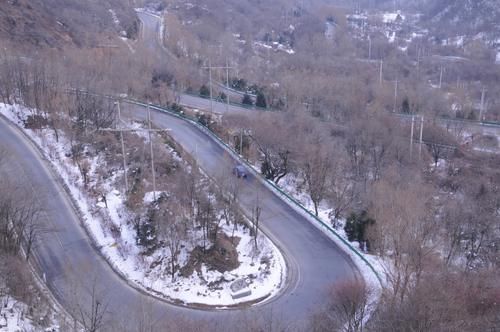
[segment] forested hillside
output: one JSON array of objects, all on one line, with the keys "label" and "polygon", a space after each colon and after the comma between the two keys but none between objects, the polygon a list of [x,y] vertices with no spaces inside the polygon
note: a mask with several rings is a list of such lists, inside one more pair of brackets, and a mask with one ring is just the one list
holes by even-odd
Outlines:
[{"label": "forested hillside", "polygon": [[421,8],[425,14],[424,17],[433,32],[445,36],[463,36],[479,38],[494,43],[500,36],[500,26],[499,22],[500,14],[500,1],[496,0],[447,0],[445,1],[428,1],[424,2]]},{"label": "forested hillside", "polygon": [[60,48],[69,44],[73,44],[79,47],[98,45],[100,40],[105,40],[117,35],[121,31],[125,31],[126,37],[133,37],[137,34],[138,22],[135,14],[126,1],[114,0],[91,0],[87,1],[69,0],[5,0],[0,2],[0,39],[6,44],[14,44],[18,47],[36,46]]},{"label": "forested hillside", "polygon": [[[52,291],[75,325],[77,320],[89,331],[224,331],[259,332],[500,331],[500,55],[500,0],[0,0],[0,332],[26,317],[44,329],[59,325],[59,331],[73,331],[64,325],[64,311],[55,306],[49,310]],[[50,179],[36,167],[38,160],[14,125],[33,140],[56,173]],[[34,280],[27,263],[39,258],[51,263],[33,267],[43,281]],[[174,306],[163,306],[145,293],[182,305],[180,316]],[[146,294],[137,293],[116,277],[116,273]],[[58,182],[65,184],[66,193],[57,194]],[[83,224],[87,232],[74,239]],[[216,309],[231,307],[227,315]],[[77,213],[67,203],[71,198]]]}]

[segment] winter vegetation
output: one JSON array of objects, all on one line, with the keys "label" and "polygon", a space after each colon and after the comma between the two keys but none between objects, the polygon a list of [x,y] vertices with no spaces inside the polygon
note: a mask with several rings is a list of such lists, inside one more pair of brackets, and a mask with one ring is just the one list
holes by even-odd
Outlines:
[{"label": "winter vegetation", "polygon": [[[157,134],[150,136],[141,131],[142,124],[130,123],[127,127],[136,129],[124,137],[127,142],[127,176],[123,173],[117,133],[103,132],[100,138],[93,132],[91,141],[83,142],[84,130],[69,139],[70,132],[60,131],[57,136],[49,128],[29,129],[25,127],[29,120],[35,116],[36,110],[0,105],[0,112],[24,129],[41,148],[63,178],[85,219],[85,223],[98,246],[111,264],[124,276],[152,294],[180,303],[224,307],[243,302],[255,302],[276,294],[283,285],[286,271],[285,262],[279,251],[250,220],[245,217],[235,204],[241,180],[226,184],[232,188],[232,194],[228,197],[208,179],[183,150],[165,135]],[[152,171],[144,165],[151,165],[151,156],[146,156],[144,151],[149,139],[153,139],[155,158],[155,179],[156,191],[152,191],[151,184],[153,180],[147,173]],[[252,293],[243,297],[235,297],[230,288],[233,281],[243,279]],[[108,123],[100,125],[112,126],[117,105],[107,106],[95,101],[91,107],[109,107]],[[78,106],[74,109],[84,108],[82,101],[88,102],[93,97],[76,94],[74,101]],[[74,117],[69,115],[67,120],[83,118],[74,125],[89,120],[98,127],[94,120],[86,119],[86,114]],[[27,227],[32,227],[33,220],[29,219]],[[124,179],[130,188],[123,187]]]},{"label": "winter vegetation", "polygon": [[28,182],[21,186],[10,179],[9,175],[12,170],[7,146],[0,141],[0,331],[39,331],[43,329],[50,331],[59,331],[59,321],[60,317],[46,294],[45,289],[31,273],[32,272],[26,263],[31,257],[38,244],[42,234],[53,230],[41,228],[37,221],[44,212],[44,208],[31,190]]},{"label": "winter vegetation", "polygon": [[[324,291],[329,300],[309,309],[307,322],[269,312],[236,311],[235,319],[245,331],[495,331],[500,328],[500,171],[499,43],[498,2],[489,0],[467,1],[290,1],[254,2],[225,0],[98,2],[19,1],[0,3],[0,40],[9,46],[0,51],[0,111],[33,139],[65,181],[99,250],[122,277],[154,296],[185,305],[240,308],[287,291],[285,258],[259,227],[258,199],[251,215],[245,214],[237,202],[241,180],[229,171],[219,178],[209,178],[197,164],[192,151],[186,151],[165,131],[149,123],[120,118],[118,99],[101,98],[100,94],[131,98],[167,107],[198,122],[229,145],[265,179],[287,193],[359,251],[381,275],[382,288],[373,287],[373,276],[361,268],[361,278],[337,281]],[[44,207],[5,174],[0,181],[0,330],[52,328],[57,321],[40,284],[32,280],[28,263],[43,233],[54,230],[40,228],[37,221]],[[92,288],[93,315],[76,314],[86,331],[133,331],[124,317],[103,320],[101,293]],[[230,330],[234,326],[181,318],[173,324],[146,319],[147,309],[141,308],[142,331],[171,330]],[[182,102],[183,96],[199,96],[208,106],[210,97],[228,105],[223,115]],[[13,171],[7,148],[0,142],[0,175]],[[153,40],[145,41],[148,27],[136,13],[153,13]],[[242,283],[245,296],[239,297],[230,285]]]}]

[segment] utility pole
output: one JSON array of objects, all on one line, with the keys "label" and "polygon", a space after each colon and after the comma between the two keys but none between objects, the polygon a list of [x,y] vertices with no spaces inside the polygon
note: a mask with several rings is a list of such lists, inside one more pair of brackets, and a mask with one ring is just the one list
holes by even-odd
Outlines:
[{"label": "utility pole", "polygon": [[226,110],[229,111],[229,93],[230,89],[229,82],[229,69],[228,60],[226,57],[226,80],[227,90],[228,92],[226,96]]},{"label": "utility pole", "polygon": [[382,85],[383,79],[383,61],[381,58],[380,62],[379,77],[379,84]]},{"label": "utility pole", "polygon": [[288,28],[288,11],[286,7],[285,6],[284,12],[285,10],[285,29]]},{"label": "utility pole", "polygon": [[412,160],[413,149],[414,133],[415,116],[412,116],[411,125],[410,143],[410,160]]},{"label": "utility pole", "polygon": [[[125,151],[123,135],[123,131],[120,131],[120,139],[122,152],[123,160],[124,177],[125,183],[125,187],[127,193],[129,190],[127,175],[127,169]],[[119,123],[122,124],[121,113],[120,101],[118,101],[117,104],[118,113]]]},{"label": "utility pole", "polygon": [[422,115],[421,118],[420,135],[419,155],[419,159],[421,159],[422,150],[423,142],[423,133],[424,119],[424,115]]},{"label": "utility pole", "polygon": [[486,91],[485,87],[483,87],[481,97],[480,112],[479,121],[482,122],[483,120],[484,113],[485,109],[485,101]]},{"label": "utility pole", "polygon": [[154,159],[153,144],[151,134],[152,129],[151,122],[151,118],[150,103],[148,103],[147,111],[148,113],[148,136],[150,144],[151,165],[152,169],[152,174],[153,194],[153,200],[156,201],[156,185],[155,168]]},{"label": "utility pole", "polygon": [[[127,176],[127,171],[125,155],[125,149],[124,145],[123,132],[134,132],[147,131],[148,133],[150,143],[151,163],[152,168],[153,184],[153,197],[156,201],[156,183],[154,163],[153,144],[151,134],[153,132],[163,132],[171,129],[152,129],[151,121],[150,106],[149,102],[147,108],[148,114],[148,129],[122,128],[101,128],[100,131],[115,132],[120,132],[120,137],[123,159],[123,163],[125,175],[125,184],[126,192],[128,192],[129,188]],[[120,105],[117,101],[119,121],[122,125],[125,125],[121,118]]]},{"label": "utility pole", "polygon": [[394,105],[393,112],[396,113],[397,104],[398,88],[398,81],[396,78],[395,84],[395,88],[394,101]]},{"label": "utility pole", "polygon": [[372,43],[371,38],[372,37],[368,36],[369,48],[368,56],[369,60],[371,60],[372,48]]},{"label": "utility pole", "polygon": [[[213,97],[212,76],[212,69],[225,69],[227,70],[226,74],[226,78],[228,87],[229,90],[229,69],[233,69],[227,65],[227,59],[226,62],[226,66],[213,66],[211,65],[211,61],[209,59],[209,66],[202,67],[202,69],[208,69],[209,71],[209,80],[210,100],[210,109],[213,114]],[[227,95],[227,107],[229,107],[229,92]]]},{"label": "utility pole", "polygon": [[242,142],[243,138],[243,131],[241,128],[240,133],[240,141],[239,143],[240,147],[239,152],[240,150],[240,155],[243,155],[242,149],[243,141]]},{"label": "utility pole", "polygon": [[421,50],[422,49],[418,48],[417,53],[417,74],[419,73],[420,69],[420,54]]},{"label": "utility pole", "polygon": [[213,100],[212,83],[212,71],[211,60],[209,60],[209,80],[210,98],[210,109],[213,114]]},{"label": "utility pole", "polygon": [[439,85],[439,89],[443,88],[442,87],[443,71],[443,67],[441,66],[440,72]]}]

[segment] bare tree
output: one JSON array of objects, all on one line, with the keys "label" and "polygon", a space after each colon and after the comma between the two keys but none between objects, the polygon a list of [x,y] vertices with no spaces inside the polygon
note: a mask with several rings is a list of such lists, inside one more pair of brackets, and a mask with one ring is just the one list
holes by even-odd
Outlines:
[{"label": "bare tree", "polygon": [[39,220],[42,210],[34,194],[18,188],[7,180],[1,182],[0,197],[0,246],[4,251],[15,254],[24,249],[28,260],[34,245],[35,245],[42,230]]},{"label": "bare tree", "polygon": [[258,247],[257,242],[259,227],[259,225],[262,209],[258,193],[257,192],[253,207],[252,208],[251,221],[252,225],[252,232],[254,239],[254,247],[256,251]]},{"label": "bare tree", "polygon": [[198,202],[198,208],[196,213],[196,217],[197,224],[201,226],[203,239],[203,250],[205,253],[208,242],[212,240],[218,235],[213,233],[212,233],[214,221],[216,220],[214,206],[211,198],[205,195],[200,195]]},{"label": "bare tree", "polygon": [[455,139],[442,128],[437,126],[430,125],[425,127],[424,126],[423,138],[433,158],[435,165],[437,165],[438,161],[451,153],[457,145]]},{"label": "bare tree", "polygon": [[332,211],[329,216],[332,222],[333,227],[337,227],[337,222],[346,211],[352,206],[354,201],[356,197],[356,193],[355,184],[351,182],[347,179],[345,179],[344,174],[340,174],[336,173],[336,178],[327,194],[328,199],[333,203]]},{"label": "bare tree", "polygon": [[22,236],[22,244],[25,254],[26,260],[30,260],[29,259],[33,250],[36,246],[39,241],[40,237],[43,233],[47,233],[49,230],[44,227],[40,224],[39,218],[41,213],[41,210],[36,211],[32,214],[29,215],[34,217],[27,218],[23,231]]},{"label": "bare tree", "polygon": [[263,115],[252,125],[250,137],[255,144],[261,157],[261,172],[266,178],[277,183],[292,170],[292,155],[293,143],[291,139],[282,134],[286,131],[281,122],[274,116]]},{"label": "bare tree", "polygon": [[315,146],[307,147],[305,148],[309,155],[305,159],[302,166],[302,171],[307,191],[313,203],[316,217],[318,215],[318,211],[319,205],[326,195],[329,187],[331,185],[330,181],[330,177],[332,166],[332,162],[330,152],[324,148],[320,147],[325,143],[319,141],[312,144]]},{"label": "bare tree", "polygon": [[[498,251],[497,246],[500,241],[500,236],[498,232],[498,223],[500,219],[499,211],[500,205],[499,194],[500,194],[498,186],[494,184],[493,179],[476,179],[470,183],[467,194],[468,198],[472,200],[468,205],[471,207],[464,232],[462,242],[466,260],[466,267],[471,268],[493,264],[498,265]],[[491,181],[491,183],[482,181]]]},{"label": "bare tree", "polygon": [[103,326],[104,318],[107,308],[107,303],[103,303],[100,297],[97,293],[95,282],[90,291],[91,293],[91,306],[89,311],[87,312],[80,307],[80,315],[81,321],[85,328],[89,332],[96,332]]},{"label": "bare tree", "polygon": [[346,332],[360,332],[364,330],[364,324],[367,317],[368,308],[371,291],[362,280],[353,279],[355,280],[348,280],[335,285],[332,290],[332,302],[330,306],[331,310],[338,319],[345,324],[342,330]]},{"label": "bare tree", "polygon": [[349,279],[333,285],[329,291],[328,303],[319,308],[318,312],[311,316],[309,323],[309,329],[315,332],[332,331],[332,330],[350,332],[360,332],[365,330],[365,323],[368,317],[368,313],[370,309],[370,297],[372,292],[362,280],[354,279]]},{"label": "bare tree", "polygon": [[386,274],[394,296],[394,300],[403,301],[411,287],[419,282],[426,260],[433,251],[434,246],[432,240],[435,235],[436,227],[432,212],[434,208],[432,204],[432,189],[413,175],[415,180],[407,184],[405,169],[394,169],[386,173],[386,177],[375,184],[372,194],[372,201],[369,211],[376,221],[374,225],[369,230],[370,245],[382,255],[388,255],[392,262],[387,267]]},{"label": "bare tree", "polygon": [[219,204],[219,209],[222,213],[222,217],[227,225],[233,224],[233,230],[231,238],[231,241],[234,241],[234,233],[236,232],[238,225],[243,219],[241,215],[240,207],[238,203],[240,189],[242,182],[238,178],[231,174],[229,174],[229,170],[225,169],[215,177],[218,179],[216,181],[218,185],[217,197],[217,201]]},{"label": "bare tree", "polygon": [[[105,329],[108,322],[108,316],[110,313],[108,309],[109,301],[108,296],[103,285],[99,283],[99,279],[97,275],[92,275],[92,268],[87,266],[80,266],[79,274],[74,271],[67,271],[73,284],[70,294],[67,295],[71,297],[71,304],[68,309],[83,327],[86,332],[97,332]],[[88,272],[85,278],[80,277],[82,271]],[[78,325],[75,320],[75,327]]]},{"label": "bare tree", "polygon": [[100,96],[97,96],[86,92],[76,91],[75,94],[74,105],[70,113],[75,119],[75,125],[78,130],[86,133],[90,130],[98,130],[102,128],[108,128],[112,126],[116,119],[116,108],[112,100],[106,99]]},{"label": "bare tree", "polygon": [[195,223],[198,204],[200,200],[201,192],[200,184],[199,184],[201,176],[196,164],[193,164],[189,173],[183,173],[177,174],[175,184],[175,188],[174,190],[179,196],[181,206],[186,207],[188,211],[190,220]]},{"label": "bare tree", "polygon": [[160,227],[160,234],[170,254],[170,274],[172,282],[174,282],[178,264],[178,257],[180,253],[181,246],[187,238],[188,223],[182,213],[182,209],[176,208],[178,202],[171,202],[168,205],[168,211],[164,220],[162,220]]},{"label": "bare tree", "polygon": [[3,165],[6,161],[8,158],[8,154],[6,148],[0,145],[0,169],[1,169]]},{"label": "bare tree", "polygon": [[498,305],[495,304],[499,296],[499,285],[496,270],[478,271],[474,273],[465,273],[438,266],[425,276],[421,283],[412,289],[403,303],[394,305],[390,297],[383,297],[370,321],[370,329],[376,331],[481,331],[494,330],[498,325]]},{"label": "bare tree", "polygon": [[351,163],[351,167],[355,180],[362,182],[366,185],[368,180],[375,181],[379,180],[388,160],[396,131],[396,126],[393,121],[386,116],[376,114],[376,116],[369,117],[365,115],[361,116],[357,119],[352,121],[351,126],[347,132],[345,147]]},{"label": "bare tree", "polygon": [[107,330],[112,331],[135,332],[153,332],[166,329],[174,331],[179,329],[178,325],[181,318],[176,316],[174,320],[172,316],[157,315],[155,311],[155,299],[148,296],[140,296],[138,300],[134,303],[126,307],[128,314],[125,318],[123,315],[117,315]]},{"label": "bare tree", "polygon": [[451,201],[444,205],[444,213],[443,218],[445,235],[444,233],[444,238],[446,246],[445,261],[446,264],[452,264],[454,259],[458,253],[460,253],[466,235],[465,231],[468,224],[472,222],[471,217],[472,217],[470,207],[469,205],[463,202]]},{"label": "bare tree", "polygon": [[330,169],[325,179],[329,182],[325,196],[326,200],[331,203],[332,210],[329,215],[333,226],[337,228],[337,222],[347,210],[351,208],[356,198],[357,182],[353,180],[352,170],[349,169],[348,165],[349,163],[347,153],[336,145],[331,146],[332,161]]},{"label": "bare tree", "polygon": [[0,64],[1,75],[0,76],[0,94],[3,103],[7,104],[11,104],[13,100],[15,88],[14,85],[14,65],[13,61],[8,59],[8,57],[4,56]]}]

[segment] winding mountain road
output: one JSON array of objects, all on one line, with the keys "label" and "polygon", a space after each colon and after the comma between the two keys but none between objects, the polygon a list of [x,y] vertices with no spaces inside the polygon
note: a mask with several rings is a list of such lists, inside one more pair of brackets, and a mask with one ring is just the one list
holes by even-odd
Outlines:
[{"label": "winding mountain road", "polygon": [[[174,57],[171,52],[162,45],[159,38],[160,25],[161,21],[159,17],[146,12],[140,12],[138,15],[142,23],[142,30],[141,41],[144,47],[158,53],[165,54],[170,57]],[[470,121],[458,119],[437,118],[433,120],[445,127],[450,128],[462,127],[468,133],[477,136],[481,135],[490,136],[496,136],[498,141],[497,146],[489,149],[500,154],[500,124],[487,123],[483,123],[476,121]],[[179,103],[184,106],[208,111],[212,109],[214,113],[222,114],[226,113],[255,112],[259,112],[259,110],[251,109],[232,104],[228,106],[224,103],[214,101],[210,105],[210,100],[196,96],[185,94],[181,94]],[[407,121],[410,119],[409,115],[393,113],[394,116],[398,116],[403,121]]]},{"label": "winding mountain road", "polygon": [[[141,46],[159,54],[165,55],[171,58],[174,57],[171,52],[164,47],[160,42],[159,38],[160,25],[161,21],[159,17],[153,14],[146,12],[137,12],[138,16],[140,19],[142,24],[141,35]],[[179,97],[179,104],[187,107],[205,110],[211,110],[215,113],[223,114],[229,112],[235,113],[236,112],[248,112],[249,108],[242,107],[234,104],[228,105],[226,103],[214,101],[210,104],[210,99],[203,98],[183,93],[181,93]]]},{"label": "winding mountain road", "polygon": [[[57,175],[42,158],[39,152],[19,130],[4,120],[0,120],[0,144],[9,151],[8,171],[11,175],[11,180],[22,186],[28,185],[39,198],[46,211],[40,221],[45,227],[55,231],[43,234],[34,253],[38,268],[56,299],[70,312],[77,312],[81,306],[86,307],[91,303],[89,290],[94,286],[104,292],[110,319],[126,320],[136,314],[140,305],[148,301],[151,310],[158,319],[183,316],[193,320],[227,321],[228,317],[235,318],[244,313],[245,309],[218,311],[194,310],[153,299],[130,286],[114,272],[89,239],[70,200],[61,186]],[[274,298],[249,310],[264,310],[277,312],[289,321],[305,320],[312,311],[327,300],[328,296],[326,291],[331,284],[347,278],[359,277],[357,270],[344,252],[332,241],[263,184],[252,176],[243,183],[240,194],[240,205],[248,211],[252,208],[257,192],[262,206],[261,223],[266,232],[282,250],[288,264],[288,279],[283,292]],[[153,113],[153,121],[158,127],[170,129],[171,136],[188,151],[192,151],[195,158],[206,173],[214,177],[229,173],[235,162],[220,145],[193,125],[165,113]],[[138,120],[145,119],[146,113],[143,107],[129,104],[123,111],[123,115]]]},{"label": "winding mountain road", "polygon": [[[106,323],[115,330],[137,330],[142,321],[137,317],[147,309],[149,320],[174,322],[183,317],[189,320],[210,322],[219,328],[223,325],[230,330],[232,322],[253,313],[259,316],[260,312],[273,313],[288,322],[305,321],[316,308],[328,300],[327,290],[333,283],[350,278],[359,278],[360,274],[344,251],[300,214],[292,208],[264,184],[252,176],[242,182],[240,193],[240,206],[247,211],[251,211],[257,194],[262,207],[261,224],[266,233],[280,248],[284,254],[288,267],[286,284],[281,293],[268,301],[255,306],[230,310],[203,310],[184,307],[153,298],[132,287],[114,271],[93,244],[85,230],[71,200],[63,188],[61,179],[45,160],[27,137],[5,119],[0,118],[0,146],[8,150],[7,172],[12,183],[30,188],[44,207],[44,213],[39,222],[52,232],[44,233],[34,251],[34,265],[58,302],[77,317],[82,310],[87,311],[91,303],[92,289],[96,289],[100,303],[106,307]],[[202,169],[209,175],[215,178],[229,174],[236,161],[213,139],[190,123],[165,113],[153,112],[153,120],[156,126],[170,129],[170,134],[186,151],[190,151]],[[127,104],[123,109],[123,116],[136,120],[146,119],[145,107]],[[166,329],[158,326],[159,331]]]}]

